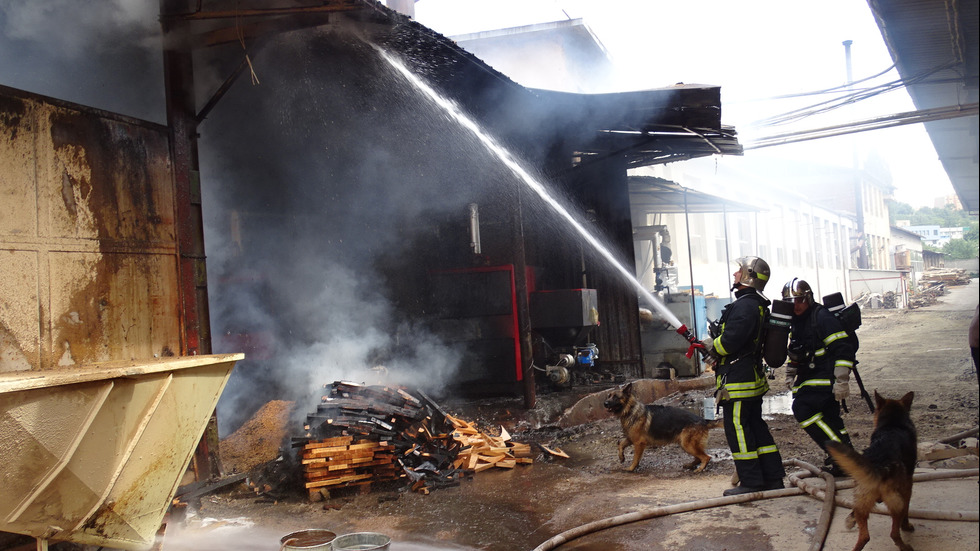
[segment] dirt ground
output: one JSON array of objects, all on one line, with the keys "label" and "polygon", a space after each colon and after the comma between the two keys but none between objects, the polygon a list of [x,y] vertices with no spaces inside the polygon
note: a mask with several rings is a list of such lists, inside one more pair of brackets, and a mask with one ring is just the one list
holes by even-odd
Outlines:
[{"label": "dirt ground", "polygon": [[[281,536],[298,529],[321,528],[340,534],[359,531],[381,532],[391,536],[393,551],[442,550],[530,551],[555,535],[584,524],[632,512],[719,497],[729,485],[733,466],[722,430],[713,430],[707,447],[714,460],[703,473],[693,474],[680,468],[690,458],[674,445],[646,453],[636,473],[625,473],[615,454],[620,431],[617,421],[597,412],[595,395],[573,405],[545,395],[534,412],[521,411],[519,402],[506,400],[441,404],[450,413],[477,423],[492,433],[501,424],[518,440],[562,448],[571,457],[563,459],[540,454],[533,464],[481,472],[453,487],[437,489],[425,496],[400,487],[376,488],[369,493],[345,495],[314,504],[302,497],[278,500],[259,499],[243,485],[206,496],[179,521],[170,522],[163,543],[163,551],[213,549],[276,550]],[[865,310],[860,336],[859,369],[867,389],[893,398],[914,390],[912,413],[921,446],[978,427],[978,386],[967,343],[967,328],[978,301],[978,281],[966,286],[951,287],[938,304],[914,310]],[[823,505],[821,501],[805,495],[762,500],[652,518],[588,534],[557,547],[564,551],[809,550]],[[779,371],[767,402],[769,423],[783,457],[820,465],[824,455],[793,420]],[[978,478],[972,477],[915,483],[912,509],[978,513]],[[979,523],[912,518],[917,531],[904,537],[918,551],[977,550],[980,546]],[[866,447],[874,422],[854,382],[845,423],[858,449]],[[847,508],[837,507],[825,549],[850,549],[857,533],[844,527]],[[872,514],[870,551],[897,549],[888,537],[889,518]],[[671,394],[658,402],[699,408],[707,390],[695,389]],[[920,461],[919,472],[929,472],[977,465],[974,457],[939,463]]]}]

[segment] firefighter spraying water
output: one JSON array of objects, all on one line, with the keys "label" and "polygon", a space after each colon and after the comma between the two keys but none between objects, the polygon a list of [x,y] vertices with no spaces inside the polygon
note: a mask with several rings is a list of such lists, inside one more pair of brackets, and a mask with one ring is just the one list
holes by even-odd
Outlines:
[{"label": "firefighter spraying water", "polygon": [[770,302],[762,293],[770,277],[770,266],[760,257],[748,256],[736,259],[737,270],[733,273],[733,286],[735,301],[725,306],[718,325],[717,336],[710,336],[700,343],[704,350],[717,358],[715,370],[716,398],[724,412],[724,426],[726,436],[735,464],[739,485],[724,491],[725,496],[782,488],[785,472],[779,451],[762,414],[763,396],[770,390],[763,360],[763,348],[767,334]]}]

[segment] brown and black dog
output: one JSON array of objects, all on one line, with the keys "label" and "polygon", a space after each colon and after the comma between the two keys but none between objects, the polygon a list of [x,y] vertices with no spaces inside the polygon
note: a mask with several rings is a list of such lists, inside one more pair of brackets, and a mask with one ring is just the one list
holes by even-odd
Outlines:
[{"label": "brown and black dog", "polygon": [[914,393],[910,391],[898,400],[884,399],[875,391],[875,426],[868,448],[861,454],[843,443],[827,442],[827,450],[838,465],[855,480],[856,486],[854,507],[847,520],[848,529],[856,523],[859,529],[858,539],[853,551],[860,551],[870,540],[868,525],[869,514],[877,502],[884,502],[892,519],[891,538],[902,551],[912,551],[912,547],[902,540],[900,529],[909,532],[914,530],[908,519],[909,506],[913,485],[913,476],[917,458],[917,433],[909,415]]},{"label": "brown and black dog", "polygon": [[625,461],[624,451],[628,446],[633,445],[633,459],[628,471],[635,471],[647,446],[662,446],[674,443],[679,444],[684,451],[696,458],[684,467],[700,473],[712,458],[705,453],[705,446],[710,429],[722,427],[723,420],[709,421],[691,412],[677,407],[654,405],[645,405],[639,402],[632,393],[632,383],[628,383],[612,391],[604,403],[605,408],[619,417],[625,437],[618,443],[619,459],[621,463]]}]

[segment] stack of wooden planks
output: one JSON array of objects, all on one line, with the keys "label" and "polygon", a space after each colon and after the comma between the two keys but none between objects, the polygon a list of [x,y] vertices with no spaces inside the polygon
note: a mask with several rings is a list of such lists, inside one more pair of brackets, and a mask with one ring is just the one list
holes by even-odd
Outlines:
[{"label": "stack of wooden planks", "polygon": [[322,495],[320,489],[328,489],[340,486],[347,487],[364,485],[379,481],[394,480],[398,478],[394,458],[394,450],[390,442],[360,439],[356,440],[351,436],[341,436],[309,442],[303,446],[302,462],[306,488],[309,492],[311,499],[317,499]]},{"label": "stack of wooden planks", "polygon": [[970,283],[970,275],[966,270],[951,268],[931,268],[924,271],[919,278],[920,286],[929,286],[938,283],[943,283],[949,285],[966,285]]}]

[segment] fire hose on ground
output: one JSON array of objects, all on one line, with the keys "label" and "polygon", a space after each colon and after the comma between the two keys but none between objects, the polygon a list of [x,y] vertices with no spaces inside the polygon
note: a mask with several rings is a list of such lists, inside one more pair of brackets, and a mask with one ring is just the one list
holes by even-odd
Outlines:
[{"label": "fire hose on ground", "polygon": [[[817,551],[823,548],[833,515],[834,504],[849,508],[853,507],[853,501],[836,495],[836,490],[853,487],[853,480],[843,480],[838,483],[834,478],[810,464],[797,459],[784,460],[784,465],[802,468],[803,472],[790,474],[788,478],[796,487],[758,492],[682,503],[627,513],[581,525],[558,534],[535,547],[533,551],[549,551],[577,538],[606,529],[639,521],[686,512],[766,499],[808,494],[823,501],[824,505],[810,550]],[[972,511],[942,511],[909,509],[909,518],[956,521],[980,522],[980,513]],[[980,475],[980,469],[915,474],[913,478],[915,482],[967,477]],[[824,489],[815,488],[803,479],[814,475],[821,476],[827,483]],[[883,505],[879,504],[871,512],[879,514],[888,514]]]}]

